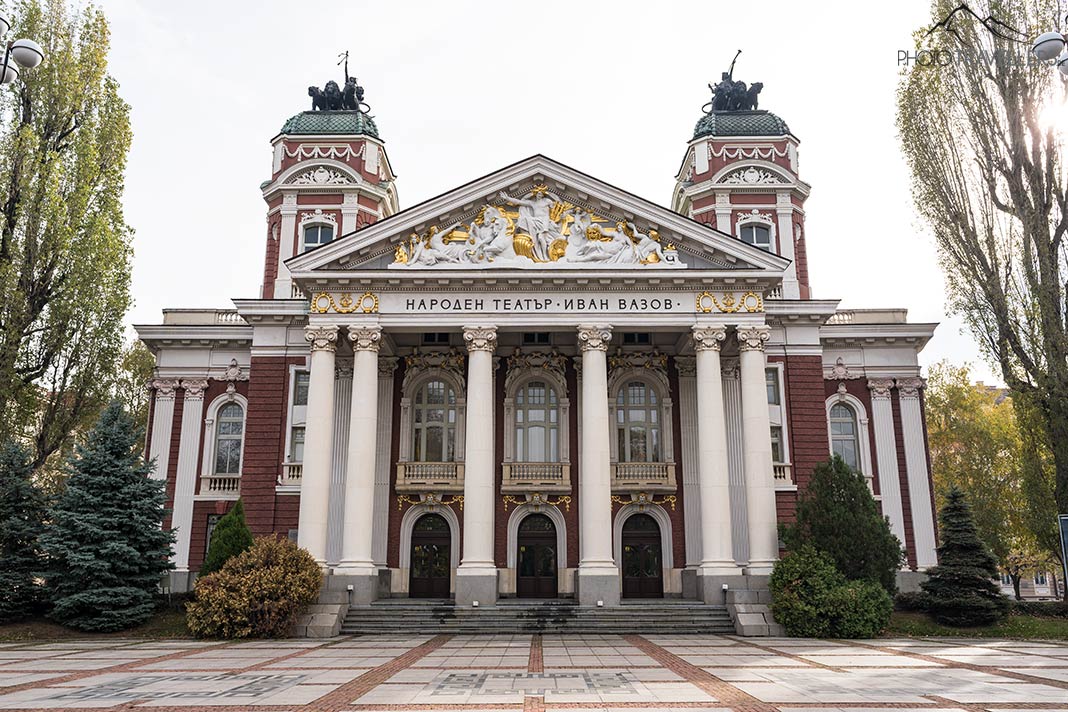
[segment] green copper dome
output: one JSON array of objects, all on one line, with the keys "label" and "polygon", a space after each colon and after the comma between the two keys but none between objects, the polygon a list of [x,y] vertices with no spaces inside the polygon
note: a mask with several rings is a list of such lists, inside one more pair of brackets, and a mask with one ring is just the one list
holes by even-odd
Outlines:
[{"label": "green copper dome", "polygon": [[305,111],[292,117],[286,121],[280,133],[290,135],[366,135],[379,139],[377,127],[372,117],[360,111],[348,110],[328,110],[326,111]]},{"label": "green copper dome", "polygon": [[791,133],[787,125],[780,117],[767,111],[761,110],[751,110],[747,111],[714,111],[706,114],[696,123],[693,139],[705,136],[784,136]]}]

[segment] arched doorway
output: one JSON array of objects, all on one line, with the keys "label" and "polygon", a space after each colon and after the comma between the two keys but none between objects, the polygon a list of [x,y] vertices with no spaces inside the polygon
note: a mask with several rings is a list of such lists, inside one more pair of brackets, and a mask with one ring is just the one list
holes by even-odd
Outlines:
[{"label": "arched doorway", "polygon": [[409,596],[413,598],[448,598],[450,594],[450,532],[448,523],[440,514],[426,514],[416,521],[412,531],[409,582]]},{"label": "arched doorway", "polygon": [[554,523],[545,514],[531,514],[521,521],[518,529],[517,544],[518,548],[516,564],[516,597],[535,598],[555,598],[558,592],[557,577],[557,535]]},{"label": "arched doorway", "polygon": [[639,513],[631,516],[624,522],[622,530],[621,554],[622,562],[622,594],[624,598],[663,598],[663,560],[660,527],[654,518],[647,514]]}]

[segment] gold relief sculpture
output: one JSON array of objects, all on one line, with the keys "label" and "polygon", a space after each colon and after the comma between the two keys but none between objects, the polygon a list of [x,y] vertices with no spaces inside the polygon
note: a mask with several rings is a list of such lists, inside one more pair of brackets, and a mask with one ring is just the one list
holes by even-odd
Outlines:
[{"label": "gold relief sculpture", "polygon": [[645,492],[639,492],[630,496],[629,498],[616,495],[611,495],[611,502],[624,505],[636,504],[640,512],[645,510],[646,507],[651,504],[660,506],[669,505],[674,512],[678,498],[674,495],[669,495],[658,498]]},{"label": "gold relief sculpture", "polygon": [[449,506],[455,503],[462,512],[464,504],[464,495],[451,495],[441,496],[434,493],[429,493],[418,497],[413,497],[406,495],[397,495],[398,512],[404,509],[404,504],[412,505],[419,504],[425,504],[428,511],[433,512],[437,506]]},{"label": "gold relief sculpture", "polygon": [[570,495],[558,496],[555,500],[540,493],[533,493],[533,494],[522,498],[512,495],[502,495],[503,508],[506,513],[509,509],[509,505],[516,505],[529,504],[535,512],[539,511],[541,506],[548,505],[559,507],[561,504],[569,512],[572,499]]},{"label": "gold relief sculpture", "polygon": [[740,299],[732,292],[721,292],[721,299],[717,299],[711,292],[705,291],[696,296],[696,311],[707,314],[716,311],[723,313],[736,313],[743,310],[748,313],[760,313],[765,311],[762,297],[759,293],[751,291],[744,293]]},{"label": "gold relief sculpture", "polygon": [[327,292],[319,292],[310,300],[309,312],[315,314],[324,314],[332,312],[340,314],[348,314],[358,311],[368,314],[379,312],[379,298],[374,292],[366,292],[357,299],[353,299],[350,292],[341,293],[336,300],[333,295]]}]

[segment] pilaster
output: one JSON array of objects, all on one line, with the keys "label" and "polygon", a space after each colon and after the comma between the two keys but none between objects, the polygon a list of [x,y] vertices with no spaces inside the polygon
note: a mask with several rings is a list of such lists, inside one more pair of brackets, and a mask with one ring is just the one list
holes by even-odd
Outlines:
[{"label": "pilaster", "polygon": [[905,534],[894,421],[891,397],[893,379],[868,379],[867,385],[871,392],[872,412],[872,422],[875,434],[876,461],[877,459],[882,514],[889,519],[891,530],[904,547],[906,541]]},{"label": "pilaster", "polygon": [[198,460],[200,448],[200,437],[203,421],[204,392],[208,385],[207,379],[182,380],[183,403],[177,471],[172,509],[172,526],[177,530],[173,559],[177,573],[188,572],[189,551],[193,512],[193,499],[196,489]]},{"label": "pilaster", "polygon": [[906,467],[917,567],[921,572],[937,564],[936,541],[932,506],[932,496],[927,462],[922,411],[919,391],[926,386],[923,378],[899,378],[896,382],[899,397],[906,461]]}]

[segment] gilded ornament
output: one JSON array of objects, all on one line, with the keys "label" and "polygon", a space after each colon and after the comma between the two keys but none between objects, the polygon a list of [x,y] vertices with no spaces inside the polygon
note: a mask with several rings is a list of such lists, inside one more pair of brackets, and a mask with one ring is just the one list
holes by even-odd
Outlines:
[{"label": "gilded ornament", "polygon": [[320,292],[312,298],[309,308],[310,313],[324,314],[332,311],[339,314],[349,314],[359,310],[366,314],[377,313],[379,309],[379,298],[372,292],[366,292],[356,300],[352,299],[351,293],[341,293],[337,300],[329,292]]},{"label": "gilded ornament", "polygon": [[739,300],[735,293],[723,292],[721,296],[721,300],[716,298],[711,292],[705,291],[696,296],[696,310],[702,313],[712,313],[714,309],[724,313],[736,313],[744,309],[747,313],[760,313],[764,311],[762,296],[758,293],[752,291],[744,293]]},{"label": "gilded ornament", "polygon": [[659,499],[645,492],[639,492],[631,495],[629,498],[617,495],[611,495],[611,501],[616,504],[627,505],[633,504],[637,505],[639,512],[643,512],[648,505],[656,505],[661,506],[668,505],[674,512],[678,498],[674,495],[667,495]]}]

